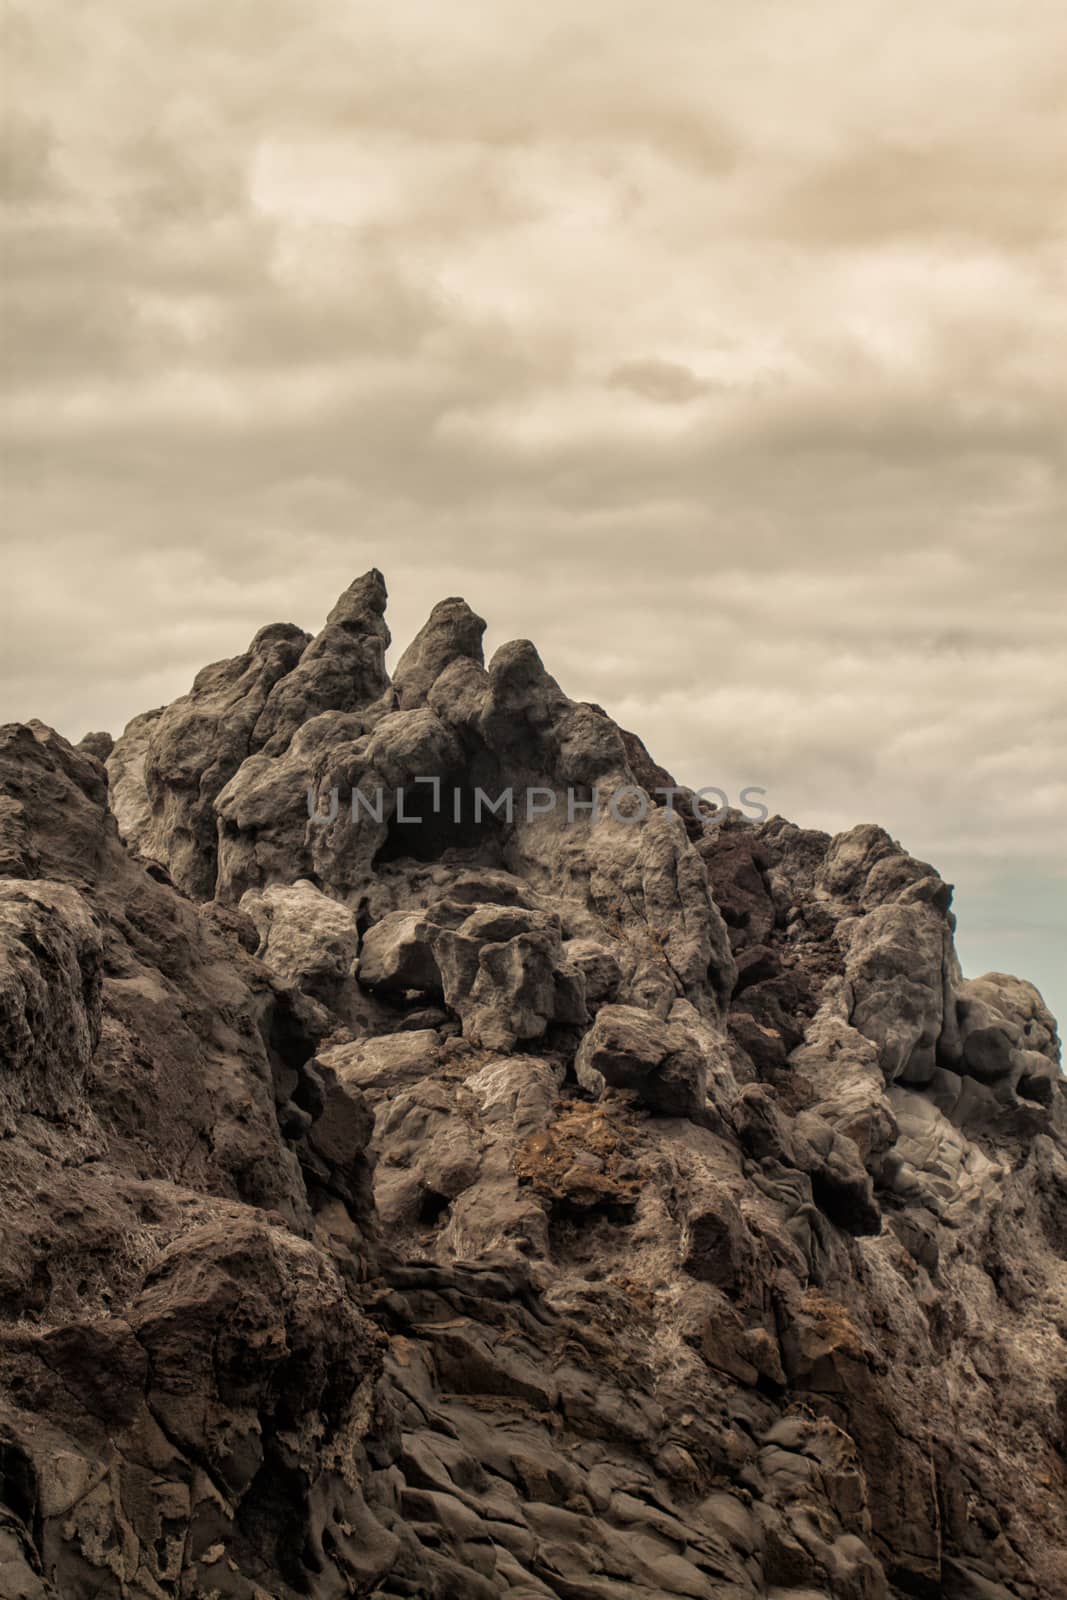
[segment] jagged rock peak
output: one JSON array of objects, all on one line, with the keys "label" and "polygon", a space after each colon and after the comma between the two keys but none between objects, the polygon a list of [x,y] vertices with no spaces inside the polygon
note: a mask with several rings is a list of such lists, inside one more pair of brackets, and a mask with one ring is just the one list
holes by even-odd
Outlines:
[{"label": "jagged rock peak", "polygon": [[393,685],[399,708],[406,709],[425,702],[434,683],[444,670],[456,660],[470,660],[480,667],[483,663],[482,638],[487,624],[460,597],[450,597],[435,604],[427,621],[400,658],[393,675]]},{"label": "jagged rock peak", "polygon": [[378,569],[374,567],[354,580],[340,596],[328,615],[323,634],[331,627],[346,625],[376,633],[388,643],[389,635],[383,620],[387,603],[387,590],[384,577]]},{"label": "jagged rock peak", "polygon": [[352,583],[339,598],[318,635],[311,641],[290,673],[276,683],[253,729],[252,748],[276,755],[284,750],[298,728],[319,713],[331,710],[348,711],[377,700],[387,692],[389,684],[384,658],[391,637],[384,617],[388,592],[380,571],[373,568]]},{"label": "jagged rock peak", "polygon": [[111,734],[105,731],[93,731],[85,734],[76,747],[92,755],[102,762],[106,762],[114,746],[114,740]]}]

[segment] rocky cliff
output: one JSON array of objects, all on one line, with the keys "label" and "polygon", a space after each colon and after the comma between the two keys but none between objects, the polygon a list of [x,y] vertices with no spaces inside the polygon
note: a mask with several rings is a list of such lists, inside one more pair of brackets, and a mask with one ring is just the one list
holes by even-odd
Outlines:
[{"label": "rocky cliff", "polygon": [[444,1600],[650,1600],[654,1597],[1049,1600],[1067,1594],[1067,1112],[1055,1024],[1032,985],[1000,974],[964,981],[954,952],[950,886],[875,825],[829,835],[733,814],[713,821],[600,707],[569,700],[525,641],[482,661],[483,622],[456,598],[439,604],[388,678],[384,582],[374,571],[351,585],[314,639],[287,623],[262,628],[243,656],[205,668],[180,700],[76,747],[36,722],[0,730],[0,1593],[5,1600],[421,1596]]}]

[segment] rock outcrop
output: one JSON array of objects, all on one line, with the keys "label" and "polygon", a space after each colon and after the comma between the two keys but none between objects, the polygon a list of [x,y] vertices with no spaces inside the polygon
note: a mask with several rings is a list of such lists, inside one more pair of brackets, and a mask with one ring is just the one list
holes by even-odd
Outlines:
[{"label": "rock outcrop", "polygon": [[571,702],[525,641],[482,661],[483,622],[460,599],[442,601],[388,678],[384,582],[374,571],[350,586],[315,639],[288,623],[262,628],[246,654],[204,670],[182,699],[75,747],[38,723],[0,729],[0,1595],[17,1600],[341,1600],[341,1596],[614,1600],[641,1598],[1051,1600],[1067,1591],[1067,1100],[1054,1021],[1033,986],[998,973],[964,980],[954,952],[950,886],[874,825],[831,836],[730,813],[714,822],[601,707]]}]

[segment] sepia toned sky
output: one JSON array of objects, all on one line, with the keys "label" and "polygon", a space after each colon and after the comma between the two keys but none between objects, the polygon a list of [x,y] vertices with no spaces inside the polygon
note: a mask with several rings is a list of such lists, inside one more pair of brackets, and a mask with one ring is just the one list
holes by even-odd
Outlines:
[{"label": "sepia toned sky", "polygon": [[812,0],[584,0],[398,0],[375,6],[350,0],[15,0],[4,7],[3,411],[0,721],[38,715],[75,739],[175,697],[204,662],[238,652],[268,619],[318,626],[340,588],[371,564],[387,574],[394,639],[402,646],[437,598],[461,593],[490,621],[489,645],[528,635],[569,694],[600,701],[691,784],[765,785],[772,810],[831,829],[876,819],[956,883],[964,965],[1030,975],[1067,1015],[1067,485],[1067,12],[1059,0]]}]

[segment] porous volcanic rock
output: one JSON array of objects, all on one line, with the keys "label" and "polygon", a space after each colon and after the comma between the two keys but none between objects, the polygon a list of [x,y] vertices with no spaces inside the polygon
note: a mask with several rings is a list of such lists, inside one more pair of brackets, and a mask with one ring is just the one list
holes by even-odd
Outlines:
[{"label": "porous volcanic rock", "polygon": [[21,1600],[339,1600],[343,1597],[802,1600],[1055,1600],[1067,1591],[1067,1109],[1056,1025],[1033,986],[1002,973],[964,979],[955,954],[951,886],[874,824],[835,835],[727,812],[713,821],[601,707],[570,700],[525,640],[482,660],[483,621],[459,598],[442,601],[388,678],[384,580],[375,570],[352,583],[314,639],[290,622],[262,628],[246,653],[203,670],[180,700],[75,747],[37,722],[0,729],[0,1596]]}]

